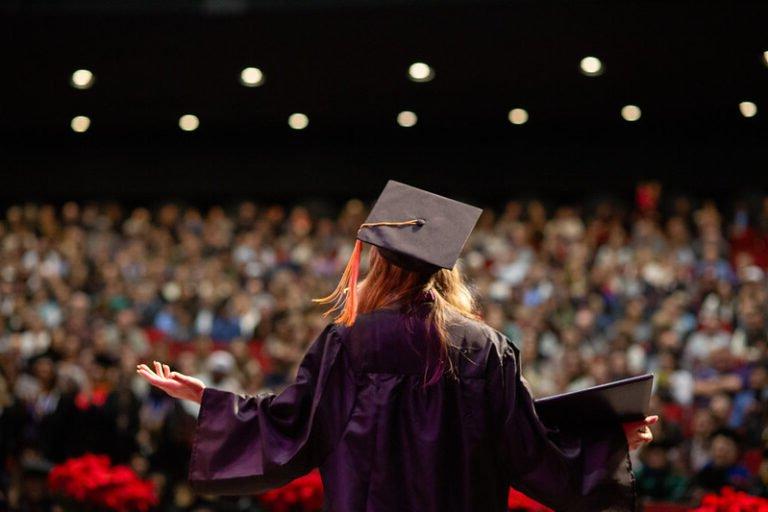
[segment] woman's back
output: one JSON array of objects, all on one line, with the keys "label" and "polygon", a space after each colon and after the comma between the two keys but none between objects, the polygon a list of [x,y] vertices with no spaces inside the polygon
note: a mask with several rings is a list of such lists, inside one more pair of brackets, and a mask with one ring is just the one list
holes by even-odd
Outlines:
[{"label": "woman's back", "polygon": [[431,353],[439,342],[430,338],[423,316],[392,310],[380,310],[359,316],[352,328],[337,328],[357,395],[344,431],[335,447],[321,465],[330,510],[381,511],[437,510],[444,511],[505,511],[508,482],[499,455],[500,448],[494,434],[498,429],[490,415],[486,370],[489,359],[497,361],[506,341],[498,333],[478,322],[459,318],[448,326],[454,374],[447,373],[435,384],[425,385],[425,376],[430,370],[424,362],[433,360]]}]

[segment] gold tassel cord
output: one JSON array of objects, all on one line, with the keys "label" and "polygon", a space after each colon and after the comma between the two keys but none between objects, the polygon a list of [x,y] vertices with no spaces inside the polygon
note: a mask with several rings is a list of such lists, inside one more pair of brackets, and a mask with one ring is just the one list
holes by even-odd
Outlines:
[{"label": "gold tassel cord", "polygon": [[403,227],[411,225],[422,225],[426,222],[422,219],[412,219],[405,221],[384,221],[380,222],[364,223],[359,227],[358,232],[363,228],[378,227],[382,226],[397,227]]}]

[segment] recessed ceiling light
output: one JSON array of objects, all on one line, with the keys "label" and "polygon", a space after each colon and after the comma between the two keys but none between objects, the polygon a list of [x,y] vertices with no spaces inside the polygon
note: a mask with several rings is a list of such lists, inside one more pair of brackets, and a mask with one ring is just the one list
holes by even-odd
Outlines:
[{"label": "recessed ceiling light", "polygon": [[639,120],[642,114],[641,110],[638,106],[629,104],[631,105],[625,105],[621,110],[621,115],[623,119],[627,121],[632,122]]},{"label": "recessed ceiling light", "polygon": [[433,68],[427,64],[422,62],[417,62],[410,65],[408,71],[408,75],[410,79],[415,82],[429,82],[434,78],[435,74]]},{"label": "recessed ceiling light", "polygon": [[739,103],[739,109],[741,113],[744,117],[749,118],[754,117],[757,113],[757,108],[756,104],[750,101],[744,101]]},{"label": "recessed ceiling light", "polygon": [[82,133],[87,131],[90,127],[91,121],[89,117],[82,115],[74,117],[71,121],[70,125],[72,130],[78,133]]},{"label": "recessed ceiling light", "polygon": [[262,85],[264,82],[264,75],[262,71],[258,68],[254,67],[247,67],[241,71],[240,78],[240,83],[247,87],[256,87]]},{"label": "recessed ceiling light", "polygon": [[196,115],[190,114],[186,114],[181,116],[179,120],[179,127],[184,131],[192,131],[196,130],[199,126],[199,119]]},{"label": "recessed ceiling light", "polygon": [[95,78],[93,74],[90,70],[84,69],[77,69],[71,76],[70,83],[74,88],[82,90],[91,88],[94,82]]},{"label": "recessed ceiling light", "polygon": [[604,69],[603,64],[599,58],[592,56],[587,56],[582,59],[580,63],[580,68],[582,73],[587,76],[598,76],[602,74]]},{"label": "recessed ceiling light", "polygon": [[301,130],[307,127],[309,123],[308,116],[302,113],[294,113],[289,116],[288,123],[291,128],[295,130]]},{"label": "recessed ceiling light", "polygon": [[528,113],[525,109],[519,108],[515,108],[510,110],[508,114],[508,118],[511,123],[515,125],[521,125],[527,122],[529,117]]},{"label": "recessed ceiling light", "polygon": [[397,116],[397,122],[399,126],[408,128],[413,126],[417,123],[418,119],[417,115],[411,111],[401,111]]}]

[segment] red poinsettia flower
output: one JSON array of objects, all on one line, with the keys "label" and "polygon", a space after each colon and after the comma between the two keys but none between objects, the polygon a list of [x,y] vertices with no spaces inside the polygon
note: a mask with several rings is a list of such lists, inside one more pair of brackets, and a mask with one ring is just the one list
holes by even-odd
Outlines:
[{"label": "red poinsettia flower", "polygon": [[297,479],[282,487],[266,492],[259,497],[260,502],[265,508],[271,512],[292,512],[296,511],[307,512],[316,512],[322,509],[323,501],[323,489],[321,477],[317,470],[313,470],[312,472]]},{"label": "red poinsettia flower", "polygon": [[729,487],[724,487],[719,494],[707,494],[702,498],[700,506],[693,511],[696,512],[768,512],[768,499],[750,495],[740,491],[736,491]]},{"label": "red poinsettia flower", "polygon": [[51,491],[86,508],[95,508],[111,510],[118,512],[138,511],[145,512],[158,503],[152,483],[139,478],[129,466],[111,466],[109,457],[101,455],[87,454],[81,457],[70,459],[54,467],[50,473],[48,480]]}]

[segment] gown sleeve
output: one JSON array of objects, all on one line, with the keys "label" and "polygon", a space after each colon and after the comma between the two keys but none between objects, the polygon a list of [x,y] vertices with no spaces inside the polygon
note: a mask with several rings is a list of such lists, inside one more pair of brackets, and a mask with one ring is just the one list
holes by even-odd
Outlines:
[{"label": "gown sleeve", "polygon": [[521,376],[518,350],[509,340],[505,340],[495,373],[493,387],[499,391],[497,405],[499,415],[505,465],[509,473],[509,485],[556,511],[581,512],[634,512],[636,508],[634,478],[631,469],[627,443],[621,424],[617,422],[583,431],[549,428],[542,423],[536,413],[533,400],[526,381]]},{"label": "gown sleeve", "polygon": [[262,394],[255,396],[243,396],[207,387],[204,391],[193,443],[189,467],[189,482],[197,492],[209,494],[252,494],[283,485],[320,465],[336,444],[344,430],[352,409],[355,389],[346,352],[333,325],[329,325],[311,345],[299,368],[296,381],[279,394]]}]

